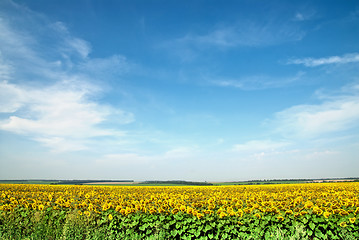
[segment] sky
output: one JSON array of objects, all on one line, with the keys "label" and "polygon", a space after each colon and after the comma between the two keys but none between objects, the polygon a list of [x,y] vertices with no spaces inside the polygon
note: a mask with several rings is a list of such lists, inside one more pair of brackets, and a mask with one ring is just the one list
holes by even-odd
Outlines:
[{"label": "sky", "polygon": [[232,181],[262,179],[359,177],[359,2],[350,0],[280,1],[238,0],[234,1],[200,0],[193,1],[135,0],[108,1],[92,0],[0,0],[0,179],[101,179],[219,181]]}]

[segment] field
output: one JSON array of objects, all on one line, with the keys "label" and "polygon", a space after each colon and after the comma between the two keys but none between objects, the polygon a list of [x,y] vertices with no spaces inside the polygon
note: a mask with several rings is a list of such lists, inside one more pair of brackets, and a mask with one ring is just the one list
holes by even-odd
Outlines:
[{"label": "field", "polygon": [[295,184],[216,186],[111,186],[4,184],[0,184],[0,239],[359,239],[359,182],[341,182],[339,183],[317,183]]}]

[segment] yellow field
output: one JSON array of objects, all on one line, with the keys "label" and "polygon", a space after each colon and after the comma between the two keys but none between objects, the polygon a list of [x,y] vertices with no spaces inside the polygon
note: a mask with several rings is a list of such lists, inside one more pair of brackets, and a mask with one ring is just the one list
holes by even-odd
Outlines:
[{"label": "yellow field", "polygon": [[114,210],[120,214],[125,215],[142,212],[153,214],[161,213],[166,214],[174,214],[181,212],[193,215],[200,219],[203,215],[217,214],[221,218],[228,216],[236,216],[240,218],[247,215],[253,215],[259,219],[269,213],[275,214],[280,221],[288,216],[296,217],[307,214],[313,214],[327,218],[331,216],[343,217],[351,215],[342,225],[354,223],[359,212],[359,183],[327,183],[317,184],[297,184],[242,186],[176,187],[145,187],[123,186],[84,186],[28,185],[0,184],[0,211],[10,211],[18,207],[22,207],[41,211],[47,208],[58,209],[69,209],[76,210],[81,214],[89,215],[94,214],[100,214],[110,209]]}]

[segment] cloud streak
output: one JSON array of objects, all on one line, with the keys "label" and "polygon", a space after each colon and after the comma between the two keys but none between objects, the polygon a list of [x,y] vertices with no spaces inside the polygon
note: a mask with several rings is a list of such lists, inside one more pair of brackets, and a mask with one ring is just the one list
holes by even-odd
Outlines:
[{"label": "cloud streak", "polygon": [[359,62],[359,53],[349,53],[351,54],[346,54],[342,56],[332,56],[324,58],[312,58],[292,59],[287,61],[287,64],[292,64],[303,65],[307,67],[315,67],[323,65],[338,64],[343,64]]},{"label": "cloud streak", "polygon": [[179,43],[184,44],[190,44],[202,46],[202,45],[224,47],[251,46],[262,46],[273,45],[289,41],[300,41],[306,34],[301,30],[292,26],[270,21],[262,24],[254,22],[243,22],[232,25],[217,27],[205,34],[188,34],[182,38],[175,40]]},{"label": "cloud streak", "polygon": [[223,79],[209,80],[210,84],[217,86],[224,87],[232,87],[247,91],[254,90],[258,90],[274,88],[279,88],[287,86],[296,82],[300,80],[305,73],[303,72],[298,72],[295,76],[289,77],[274,77],[263,75],[257,75],[239,78],[240,79]]}]

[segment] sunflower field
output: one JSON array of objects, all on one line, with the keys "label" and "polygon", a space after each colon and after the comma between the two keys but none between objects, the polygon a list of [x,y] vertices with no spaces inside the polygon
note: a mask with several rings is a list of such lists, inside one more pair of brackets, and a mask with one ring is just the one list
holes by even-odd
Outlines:
[{"label": "sunflower field", "polygon": [[170,186],[166,187],[108,186],[0,184],[0,239],[359,239],[359,182],[331,183],[228,186]]}]

